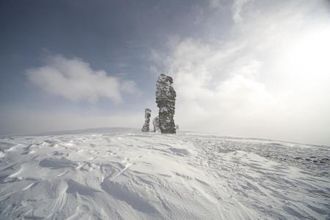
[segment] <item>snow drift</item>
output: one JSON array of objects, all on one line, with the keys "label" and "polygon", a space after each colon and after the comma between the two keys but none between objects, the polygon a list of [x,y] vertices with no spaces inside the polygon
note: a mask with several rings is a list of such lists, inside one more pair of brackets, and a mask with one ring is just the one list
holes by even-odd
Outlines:
[{"label": "snow drift", "polygon": [[258,139],[245,139],[222,137],[192,133],[180,133],[176,135],[162,135],[154,133],[142,133],[129,130],[112,130],[100,132],[35,136],[6,137],[0,139],[0,219],[305,219],[330,219],[330,148],[326,146],[317,146]]}]

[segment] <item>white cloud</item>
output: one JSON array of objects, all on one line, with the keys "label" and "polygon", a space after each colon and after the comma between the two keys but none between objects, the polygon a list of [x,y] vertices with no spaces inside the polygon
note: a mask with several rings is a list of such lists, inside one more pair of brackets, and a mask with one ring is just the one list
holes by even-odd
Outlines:
[{"label": "white cloud", "polygon": [[[235,23],[238,23],[242,21],[242,12],[244,11],[244,7],[251,2],[255,1],[253,0],[232,0],[231,10],[232,16],[232,18]],[[209,0],[209,4],[210,8],[215,9],[223,7],[226,5],[226,1],[222,0]]]},{"label": "white cloud", "polygon": [[241,22],[242,18],[242,15],[241,14],[244,6],[250,2],[254,0],[234,0],[233,3],[232,9],[233,19],[236,23]]},{"label": "white cloud", "polygon": [[[302,0],[298,2],[289,1],[273,8],[271,4],[262,7],[258,16],[255,12],[257,5],[251,10],[246,10],[244,22],[234,25],[226,40],[215,41],[189,39],[181,39],[173,48],[172,54],[164,60],[169,60],[166,72],[173,74],[177,97],[176,122],[184,129],[216,132],[225,135],[262,137],[284,139],[313,143],[330,144],[330,140],[328,134],[330,130],[330,121],[327,113],[330,108],[330,101],[327,96],[330,92],[329,62],[325,59],[330,56],[330,44],[328,40],[330,36],[330,20],[322,6],[322,1],[316,1],[312,4]],[[248,1],[241,1],[235,10],[240,20],[242,8]],[[253,5],[261,2],[249,1]]]},{"label": "white cloud", "polygon": [[57,95],[72,101],[81,101],[96,102],[101,98],[106,98],[111,100],[116,103],[121,102],[122,100],[122,93],[127,93],[131,94],[139,92],[134,81],[123,80],[118,77],[111,76],[103,70],[93,70],[88,63],[78,58],[68,59],[60,55],[49,57],[45,66],[34,68],[27,70],[27,74],[28,80],[36,86],[50,94]]}]

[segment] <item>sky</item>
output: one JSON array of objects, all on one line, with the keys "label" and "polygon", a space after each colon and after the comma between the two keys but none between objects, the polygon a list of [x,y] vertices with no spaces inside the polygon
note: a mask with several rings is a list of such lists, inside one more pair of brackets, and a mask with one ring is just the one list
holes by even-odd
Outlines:
[{"label": "sky", "polygon": [[0,134],[24,134],[63,130],[103,127],[124,127],[141,128],[144,122],[144,108],[152,108],[152,118],[158,113],[155,101],[155,83],[161,72],[172,76],[177,94],[175,121],[182,130],[214,133],[224,136],[267,138],[315,144],[330,145],[330,0],[184,0],[180,1],[168,0],[155,1],[151,0],[26,0],[20,1],[0,0],[0,126]]}]

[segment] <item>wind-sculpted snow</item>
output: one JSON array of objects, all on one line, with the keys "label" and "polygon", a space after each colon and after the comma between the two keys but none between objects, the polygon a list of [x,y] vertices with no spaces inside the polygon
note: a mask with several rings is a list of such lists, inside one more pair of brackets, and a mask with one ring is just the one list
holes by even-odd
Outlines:
[{"label": "wind-sculpted snow", "polygon": [[120,130],[115,131],[60,135],[13,137],[0,139],[0,219],[214,219],[330,219],[330,148],[326,146],[316,146],[267,140],[231,138],[189,133],[180,133],[176,135],[163,135],[155,133],[145,133]]}]

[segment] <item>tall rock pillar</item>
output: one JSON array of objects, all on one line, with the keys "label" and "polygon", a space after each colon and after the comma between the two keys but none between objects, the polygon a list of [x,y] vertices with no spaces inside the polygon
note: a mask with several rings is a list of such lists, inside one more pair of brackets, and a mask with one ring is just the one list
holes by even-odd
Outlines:
[{"label": "tall rock pillar", "polygon": [[175,103],[176,93],[173,87],[172,88],[173,78],[164,74],[161,74],[158,79],[157,81],[156,88],[156,102],[159,109],[159,126],[162,134],[163,133],[176,133],[175,122],[174,123]]}]

